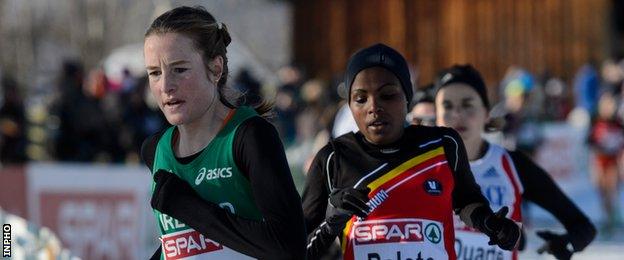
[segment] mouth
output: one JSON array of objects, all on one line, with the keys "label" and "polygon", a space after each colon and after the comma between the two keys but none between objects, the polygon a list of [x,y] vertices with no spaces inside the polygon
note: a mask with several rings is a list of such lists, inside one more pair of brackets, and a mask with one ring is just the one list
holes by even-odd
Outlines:
[{"label": "mouth", "polygon": [[385,121],[381,120],[377,120],[372,122],[368,124],[367,123],[367,127],[371,129],[376,131],[381,130],[382,130],[387,127],[388,127],[389,123]]},{"label": "mouth", "polygon": [[184,104],[185,102],[185,101],[178,99],[171,99],[165,102],[164,103],[164,107],[173,109],[178,108]]}]

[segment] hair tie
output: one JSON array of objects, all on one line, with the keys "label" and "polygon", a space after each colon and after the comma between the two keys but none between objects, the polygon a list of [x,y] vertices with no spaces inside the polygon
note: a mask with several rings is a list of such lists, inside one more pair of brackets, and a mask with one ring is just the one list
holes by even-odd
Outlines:
[{"label": "hair tie", "polygon": [[223,23],[217,23],[217,25],[219,36],[223,42],[225,46],[228,46],[231,42],[231,38],[227,29],[227,26]]}]

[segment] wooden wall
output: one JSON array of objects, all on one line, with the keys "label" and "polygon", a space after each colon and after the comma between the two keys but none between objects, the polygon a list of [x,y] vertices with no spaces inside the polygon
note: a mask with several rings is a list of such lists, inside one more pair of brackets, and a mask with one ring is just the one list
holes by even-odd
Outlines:
[{"label": "wooden wall", "polygon": [[608,0],[315,0],[311,1],[294,1],[294,59],[306,66],[310,74],[325,78],[337,75],[345,69],[347,59],[354,51],[376,42],[383,42],[394,47],[405,55],[408,61],[416,65],[420,72],[419,85],[430,82],[438,70],[455,63],[472,63],[483,73],[490,88],[498,82],[510,65],[515,64],[526,68],[531,72],[540,74],[547,70],[568,80],[572,77],[578,67],[591,58],[599,60],[606,58],[608,46],[609,16],[612,2]]}]

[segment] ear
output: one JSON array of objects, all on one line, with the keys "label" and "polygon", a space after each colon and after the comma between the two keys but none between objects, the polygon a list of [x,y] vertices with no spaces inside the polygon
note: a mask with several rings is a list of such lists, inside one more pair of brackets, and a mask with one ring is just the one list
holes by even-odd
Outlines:
[{"label": "ear", "polygon": [[223,71],[223,65],[224,61],[222,56],[217,56],[211,60],[208,65],[208,74],[210,80],[216,84],[221,79]]}]

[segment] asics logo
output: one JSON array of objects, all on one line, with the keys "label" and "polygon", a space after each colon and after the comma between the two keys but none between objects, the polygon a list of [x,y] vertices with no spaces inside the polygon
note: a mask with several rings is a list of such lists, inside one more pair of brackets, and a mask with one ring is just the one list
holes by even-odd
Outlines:
[{"label": "asics logo", "polygon": [[202,181],[203,180],[209,181],[211,180],[215,180],[221,178],[230,178],[232,175],[232,167],[217,168],[211,169],[207,169],[203,166],[198,172],[195,182],[196,185],[199,185]]}]

